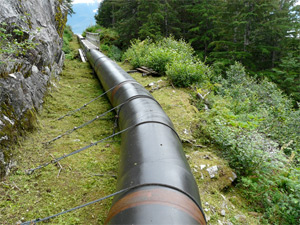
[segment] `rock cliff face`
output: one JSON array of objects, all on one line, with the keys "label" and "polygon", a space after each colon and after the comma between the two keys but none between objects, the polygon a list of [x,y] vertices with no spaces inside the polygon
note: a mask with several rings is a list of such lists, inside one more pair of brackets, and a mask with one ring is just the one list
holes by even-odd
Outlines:
[{"label": "rock cliff face", "polygon": [[13,154],[10,148],[11,143],[16,142],[18,136],[22,134],[25,130],[31,129],[35,118],[35,112],[39,110],[43,102],[43,98],[52,79],[57,79],[61,71],[65,54],[61,51],[62,45],[62,37],[67,18],[67,3],[63,0],[0,0],[0,87],[0,178],[9,172],[10,168],[15,164],[12,158]]}]

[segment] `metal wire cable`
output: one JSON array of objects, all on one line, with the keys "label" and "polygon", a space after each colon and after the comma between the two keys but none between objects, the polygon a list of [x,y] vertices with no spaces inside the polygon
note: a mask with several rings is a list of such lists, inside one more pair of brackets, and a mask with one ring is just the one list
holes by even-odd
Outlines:
[{"label": "metal wire cable", "polygon": [[118,194],[124,193],[125,192],[131,189],[132,189],[132,187],[128,187],[130,188],[123,189],[119,191],[101,198],[87,203],[73,208],[67,210],[50,216],[41,219],[39,218],[31,221],[27,221],[20,224],[23,225],[29,225],[36,224],[36,223],[51,219],[53,218],[67,213],[84,207],[98,202],[114,196]]},{"label": "metal wire cable", "polygon": [[176,187],[171,185],[159,183],[143,183],[145,184],[140,184],[126,188],[106,196],[90,202],[84,204],[70,209],[64,211],[47,217],[41,219],[39,218],[34,220],[28,221],[21,223],[21,225],[28,225],[35,224],[39,222],[45,221],[53,218],[67,213],[84,207],[98,202],[102,201],[106,199],[114,196],[120,194],[142,187],[151,186],[159,186],[168,188],[173,189],[187,196],[195,203],[202,213],[203,216],[206,221],[205,215],[202,208],[195,199],[191,195]]},{"label": "metal wire cable", "polygon": [[45,167],[51,164],[54,164],[65,158],[78,153],[91,147],[97,145],[97,144],[105,141],[106,140],[123,133],[133,128],[143,124],[150,123],[154,123],[161,124],[168,127],[178,136],[178,137],[180,141],[180,138],[176,131],[171,127],[167,124],[164,123],[160,121],[144,121],[139,123],[138,123],[124,129],[116,133],[104,138],[89,145],[83,147],[68,154],[57,158],[49,162],[42,164],[35,168],[26,170],[26,173],[29,175],[33,173],[34,171]]},{"label": "metal wire cable", "polygon": [[63,137],[64,136],[68,135],[79,129],[84,127],[90,124],[96,120],[104,116],[110,112],[113,111],[119,107],[120,106],[117,106],[113,108],[99,115],[98,115],[94,118],[93,119],[86,122],[82,124],[77,127],[75,127],[69,130],[62,134],[57,136],[49,141],[42,143],[46,145],[47,145]]},{"label": "metal wire cable", "polygon": [[91,103],[107,94],[107,93],[111,91],[119,85],[123,83],[132,82],[130,83],[135,83],[139,84],[135,81],[130,80],[126,80],[114,86],[106,91],[95,98],[86,103],[80,107],[74,110],[70,111],[66,114],[58,118],[57,120],[61,120],[66,117],[71,115],[81,110]]},{"label": "metal wire cable", "polygon": [[98,99],[99,98],[100,98],[109,92],[110,90],[107,91],[101,94],[95,98],[86,103],[80,107],[74,110],[70,111],[66,114],[58,118],[57,120],[61,120],[66,117],[71,115],[81,110],[91,103]]},{"label": "metal wire cable", "polygon": [[60,157],[56,158],[53,160],[49,162],[42,164],[37,167],[32,169],[29,169],[25,172],[29,175],[33,173],[34,171],[45,167],[51,164],[54,164],[65,158],[66,158],[70,156],[78,153],[89,148],[98,144],[99,143],[104,142],[104,141],[122,133],[132,128],[133,126],[131,127],[127,127],[129,128],[123,129],[123,130],[111,135],[100,140],[90,144],[90,145],[85,146],[66,155],[64,155]]},{"label": "metal wire cable", "polygon": [[120,107],[121,107],[127,103],[134,99],[141,98],[149,98],[155,100],[153,101],[157,101],[152,97],[147,95],[137,95],[128,99],[124,102],[105,112],[86,122],[65,132],[64,133],[57,136],[49,141],[42,143],[46,145],[47,145],[67,135],[69,135],[75,131],[86,126],[90,124],[96,120],[104,116],[110,112],[115,110]]}]

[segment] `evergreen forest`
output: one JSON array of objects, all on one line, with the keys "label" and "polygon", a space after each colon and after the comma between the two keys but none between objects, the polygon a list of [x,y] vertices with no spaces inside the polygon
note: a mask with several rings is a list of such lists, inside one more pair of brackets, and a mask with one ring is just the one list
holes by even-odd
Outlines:
[{"label": "evergreen forest", "polygon": [[219,71],[226,77],[225,70],[236,61],[242,63],[250,74],[259,76],[258,78],[267,77],[278,85],[283,90],[295,100],[300,101],[300,41],[299,37],[300,21],[300,5],[296,5],[297,0],[232,0],[226,1],[220,0],[104,0],[101,4],[95,17],[97,24],[106,28],[110,28],[117,33],[118,37],[113,44],[123,50],[127,49],[130,45],[130,41],[137,38],[143,40],[149,38],[153,40],[158,40],[164,37],[172,36],[176,39],[183,39],[192,45],[198,57],[208,65],[213,66],[214,70]]}]

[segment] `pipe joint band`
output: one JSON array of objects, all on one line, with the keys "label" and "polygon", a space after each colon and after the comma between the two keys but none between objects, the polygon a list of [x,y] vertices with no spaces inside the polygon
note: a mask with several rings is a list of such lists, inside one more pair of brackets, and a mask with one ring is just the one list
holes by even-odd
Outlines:
[{"label": "pipe joint band", "polygon": [[151,120],[149,121],[143,121],[138,123],[132,126],[135,127],[136,127],[140,125],[145,124],[154,123],[163,125],[169,128],[175,133],[181,143],[181,139],[177,132],[176,132],[174,128],[167,124],[163,122],[159,121],[153,121],[155,120],[151,121]]},{"label": "pipe joint band", "polygon": [[155,188],[140,190],[130,193],[126,195],[120,199],[114,204],[110,210],[107,218],[105,224],[106,224],[115,216],[125,210],[128,209],[145,205],[159,205],[174,208],[183,212],[187,214],[195,220],[202,225],[206,225],[206,220],[203,212],[201,208],[197,202],[190,195],[175,187],[170,185],[164,184],[152,183],[154,184],[148,183],[150,184],[143,184],[132,187],[132,189],[136,189],[142,187],[160,186]]}]

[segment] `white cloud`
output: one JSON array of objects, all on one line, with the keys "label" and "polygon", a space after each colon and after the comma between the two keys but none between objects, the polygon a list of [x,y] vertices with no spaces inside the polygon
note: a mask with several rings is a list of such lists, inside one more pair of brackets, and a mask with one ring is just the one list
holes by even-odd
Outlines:
[{"label": "white cloud", "polygon": [[99,3],[104,0],[73,0],[73,4],[77,4],[84,3],[86,4]]}]

